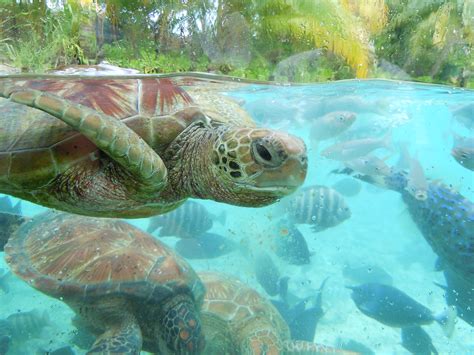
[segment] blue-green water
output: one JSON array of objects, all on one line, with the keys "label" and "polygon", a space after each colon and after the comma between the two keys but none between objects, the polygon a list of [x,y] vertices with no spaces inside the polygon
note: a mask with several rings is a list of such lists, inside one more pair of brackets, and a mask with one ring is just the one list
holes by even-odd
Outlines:
[{"label": "blue-green water", "polygon": [[[246,247],[215,259],[189,261],[196,270],[210,270],[223,271],[237,276],[265,295],[263,288],[258,284],[248,253],[264,250],[270,254],[282,274],[289,277],[289,292],[300,297],[310,296],[325,278],[330,277],[323,292],[323,307],[325,314],[319,322],[314,339],[319,343],[336,346],[339,338],[353,339],[364,344],[377,353],[390,354],[408,353],[400,344],[400,329],[386,326],[362,314],[355,306],[345,285],[353,283],[342,275],[342,269],[347,265],[367,266],[368,270],[375,265],[382,268],[393,277],[393,285],[437,313],[446,308],[443,292],[434,282],[445,283],[443,274],[434,270],[436,256],[414,223],[399,193],[361,183],[361,191],[353,197],[343,197],[352,212],[351,218],[336,226],[315,234],[308,225],[298,225],[312,253],[310,264],[298,266],[287,264],[275,255],[272,244],[276,232],[274,227],[281,216],[281,210],[276,205],[263,208],[240,208],[207,201],[199,201],[211,211],[224,210],[228,213],[225,226],[215,222],[211,231],[233,239]],[[419,160],[427,177],[450,185],[470,200],[474,200],[474,173],[457,163],[450,154],[454,140],[464,137],[473,137],[473,129],[466,126],[466,118],[455,115],[457,108],[474,103],[474,92],[448,87],[401,82],[372,80],[296,86],[248,85],[224,93],[239,101],[259,124],[288,131],[304,139],[309,149],[309,170],[305,185],[321,185],[330,186],[348,177],[329,173],[343,167],[342,163],[320,157],[320,152],[337,141],[369,137],[379,137],[391,131],[392,146],[388,149],[379,149],[374,152],[390,166],[398,163],[401,143]],[[18,311],[37,309],[48,312],[52,324],[39,336],[15,345],[8,354],[34,354],[38,348],[53,349],[68,343],[74,328],[71,324],[73,313],[61,301],[44,296],[12,276],[9,293],[0,295],[0,319]],[[458,318],[452,338],[446,337],[437,323],[424,326],[440,354],[474,353],[474,328]],[[357,113],[356,122],[345,132],[334,138],[315,145],[309,131],[312,122],[325,113],[335,110],[348,110]],[[23,207],[25,215],[33,215],[44,209],[26,202]],[[144,230],[148,224],[146,219],[130,221]],[[178,239],[173,237],[161,239],[172,247]],[[7,267],[2,259],[0,267]],[[474,121],[474,116],[470,116],[471,126]]]}]

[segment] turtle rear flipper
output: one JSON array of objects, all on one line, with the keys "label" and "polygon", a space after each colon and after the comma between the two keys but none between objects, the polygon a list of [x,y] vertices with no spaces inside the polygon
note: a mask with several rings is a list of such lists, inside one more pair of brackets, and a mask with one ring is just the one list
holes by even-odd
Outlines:
[{"label": "turtle rear flipper", "polygon": [[86,354],[99,354],[103,355],[116,354],[122,354],[139,355],[142,347],[142,335],[139,326],[133,318],[129,318],[124,322],[108,330],[98,337],[91,348]]},{"label": "turtle rear flipper", "polygon": [[18,215],[4,212],[0,212],[0,252],[4,251],[4,247],[10,237],[26,219],[22,216]]},{"label": "turtle rear flipper", "polygon": [[163,188],[167,180],[167,170],[161,158],[140,136],[121,121],[87,107],[59,97],[55,95],[31,89],[20,89],[12,87],[0,87],[0,97],[5,97],[16,103],[23,104],[45,112],[61,120],[81,133],[96,145],[100,149],[137,178],[146,190],[159,191]]}]

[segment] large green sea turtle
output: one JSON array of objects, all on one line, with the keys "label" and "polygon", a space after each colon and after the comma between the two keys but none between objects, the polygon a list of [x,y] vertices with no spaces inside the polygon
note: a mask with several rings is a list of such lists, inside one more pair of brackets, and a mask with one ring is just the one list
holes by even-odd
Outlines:
[{"label": "large green sea turtle", "polygon": [[305,341],[292,341],[288,326],[272,303],[254,290],[237,279],[223,274],[204,272],[198,274],[205,286],[206,290],[201,314],[202,328],[206,338],[206,347],[204,353],[208,355],[277,355],[284,354],[288,355],[295,354],[301,355],[330,354],[355,354],[351,352]]},{"label": "large green sea turtle", "polygon": [[189,264],[170,249],[149,235],[123,221],[111,219],[93,218],[54,212],[48,212],[21,224],[9,239],[5,248],[6,260],[15,274],[37,289],[48,295],[61,299],[73,308],[90,330],[98,336],[89,353],[94,354],[139,354],[141,349],[161,354],[199,354],[204,345],[199,312],[204,297],[204,286]]},{"label": "large green sea turtle", "polygon": [[307,168],[306,148],[302,140],[286,133],[257,127],[244,110],[236,103],[213,90],[206,90],[209,82],[188,77],[174,78],[138,77],[123,78],[37,77],[32,78],[12,77],[0,78],[0,192],[8,194],[46,206],[78,214],[107,217],[138,218],[164,213],[177,207],[188,197],[209,199],[242,206],[261,206],[269,204],[292,192],[304,182]]}]

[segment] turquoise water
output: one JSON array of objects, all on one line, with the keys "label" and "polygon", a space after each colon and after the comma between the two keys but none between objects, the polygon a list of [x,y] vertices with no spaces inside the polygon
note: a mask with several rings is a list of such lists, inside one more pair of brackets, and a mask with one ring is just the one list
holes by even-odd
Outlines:
[{"label": "turquoise water", "polygon": [[[438,314],[446,308],[443,292],[434,282],[445,283],[443,273],[434,271],[436,256],[414,223],[399,193],[361,183],[361,191],[354,196],[344,198],[352,213],[349,219],[338,225],[315,234],[308,225],[298,225],[312,253],[310,264],[298,266],[287,264],[275,255],[272,244],[282,212],[277,205],[257,209],[228,206],[209,201],[200,201],[209,211],[225,210],[227,214],[225,225],[214,223],[211,231],[232,239],[244,246],[227,255],[205,260],[189,260],[195,270],[219,270],[235,275],[265,295],[265,291],[258,283],[248,253],[263,250],[270,254],[281,274],[289,277],[289,292],[301,298],[313,294],[325,278],[329,277],[323,292],[324,317],[319,321],[314,340],[320,343],[336,346],[340,338],[352,339],[364,344],[377,353],[390,354],[408,353],[400,344],[400,329],[386,326],[362,314],[355,306],[345,285],[355,283],[342,276],[344,265],[365,266],[369,269],[375,265],[384,269],[394,279],[392,284]],[[406,82],[369,80],[295,86],[281,86],[249,84],[224,93],[236,99],[260,125],[285,130],[304,139],[308,147],[309,169],[305,185],[317,185],[331,186],[347,176],[331,174],[332,170],[343,168],[342,163],[321,157],[320,152],[335,142],[357,138],[378,137],[390,133],[391,147],[376,150],[375,154],[391,166],[396,165],[400,156],[400,144],[404,145],[420,162],[428,179],[441,181],[457,190],[470,200],[474,200],[474,173],[457,163],[450,154],[454,140],[459,140],[458,136],[473,137],[472,127],[467,127],[465,117],[456,116],[457,108],[474,103],[474,92],[449,87],[425,85]],[[9,293],[0,295],[0,319],[20,310],[37,309],[48,312],[51,323],[40,336],[15,345],[8,354],[34,354],[37,349],[54,349],[67,343],[74,330],[71,321],[73,314],[61,301],[44,296],[12,276]],[[448,354],[474,353],[474,328],[458,318],[452,338],[446,337],[437,323],[424,326],[439,353]],[[319,116],[335,110],[349,110],[358,114],[355,123],[347,130],[334,138],[315,144],[308,129]],[[23,213],[30,216],[45,209],[24,201]],[[148,219],[130,221],[137,226],[146,230]],[[179,239],[171,237],[161,239],[172,247]],[[0,267],[7,268],[2,259]],[[74,348],[79,354],[85,351]]]}]

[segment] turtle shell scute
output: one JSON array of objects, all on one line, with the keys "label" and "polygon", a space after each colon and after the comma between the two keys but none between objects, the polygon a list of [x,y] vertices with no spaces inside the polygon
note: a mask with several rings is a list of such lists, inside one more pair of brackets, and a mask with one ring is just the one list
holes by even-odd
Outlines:
[{"label": "turtle shell scute", "polygon": [[106,296],[118,296],[137,299],[141,302],[158,303],[176,293],[189,293],[198,302],[202,301],[204,290],[202,283],[190,266],[170,249],[146,233],[135,227],[120,220],[82,217],[63,213],[47,212],[22,225],[10,239],[5,247],[6,260],[15,274],[22,278],[32,286],[49,295],[77,301],[95,299]]}]

